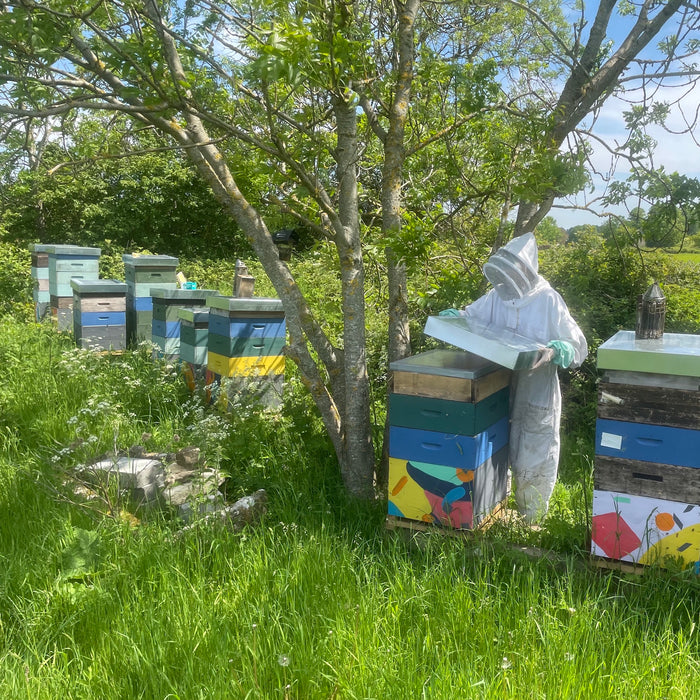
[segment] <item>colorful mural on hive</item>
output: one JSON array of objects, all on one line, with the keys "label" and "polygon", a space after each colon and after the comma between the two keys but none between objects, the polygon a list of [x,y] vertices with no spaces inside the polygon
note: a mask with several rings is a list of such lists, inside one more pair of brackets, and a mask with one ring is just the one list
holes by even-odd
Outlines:
[{"label": "colorful mural on hive", "polygon": [[389,514],[457,528],[473,528],[472,484],[474,477],[474,471],[440,465],[390,458],[389,495]]},{"label": "colorful mural on hive", "polygon": [[593,503],[592,538],[591,550],[594,555],[647,565],[653,564],[662,565],[672,559],[686,566],[693,566],[700,574],[700,505],[651,498],[614,492],[595,490]]}]

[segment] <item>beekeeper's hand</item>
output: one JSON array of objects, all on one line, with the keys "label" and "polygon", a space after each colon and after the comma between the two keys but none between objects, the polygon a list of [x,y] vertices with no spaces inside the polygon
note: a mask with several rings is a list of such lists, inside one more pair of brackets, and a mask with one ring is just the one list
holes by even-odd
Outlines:
[{"label": "beekeeper's hand", "polygon": [[549,343],[547,347],[553,349],[555,352],[552,362],[564,368],[568,368],[574,359],[575,353],[573,345],[567,341],[561,340],[554,340]]},{"label": "beekeeper's hand", "polygon": [[449,308],[439,312],[438,316],[445,317],[458,316],[462,315],[460,311],[457,309],[453,308]]},{"label": "beekeeper's hand", "polygon": [[555,354],[555,350],[550,347],[546,347],[540,349],[531,368],[532,369],[536,369],[550,362],[554,358]]}]

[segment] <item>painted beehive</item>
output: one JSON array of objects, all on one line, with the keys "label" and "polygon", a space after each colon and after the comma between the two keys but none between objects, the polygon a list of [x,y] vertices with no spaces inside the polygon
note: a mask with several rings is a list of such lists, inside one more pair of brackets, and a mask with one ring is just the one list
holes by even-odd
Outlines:
[{"label": "painted beehive", "polygon": [[204,385],[205,381],[208,347],[208,325],[209,309],[205,307],[183,307],[178,309],[178,315],[180,322],[180,357],[182,370],[185,381],[190,391],[194,392],[198,386]]},{"label": "painted beehive", "polygon": [[285,362],[283,351],[286,341],[286,323],[281,301],[277,299],[256,297],[248,298],[239,298],[218,296],[207,299],[209,311],[207,369],[212,379],[226,386],[223,398],[224,402],[242,394],[246,399],[272,406],[277,405],[281,399],[283,387]]},{"label": "painted beehive", "polygon": [[47,248],[49,273],[49,293],[55,297],[73,297],[73,291],[70,284],[72,279],[96,280],[99,276],[99,261],[101,250],[97,248],[84,247],[71,245],[54,245]]},{"label": "painted beehive", "polygon": [[177,314],[180,321],[180,359],[198,368],[207,366],[209,307],[180,307]]},{"label": "painted beehive", "polygon": [[393,385],[389,406],[389,515],[461,529],[473,529],[504,500],[507,494],[508,438],[508,414],[510,371],[473,354],[455,350],[434,350],[392,363]]},{"label": "painted beehive", "polygon": [[40,244],[33,244],[29,247],[31,255],[31,275],[33,283],[33,298],[35,310],[35,320],[40,321],[50,313],[49,267],[48,260],[48,245]]},{"label": "painted beehive", "polygon": [[664,564],[664,558],[676,559],[685,565],[700,567],[700,539],[694,532],[699,531],[700,512],[700,336],[681,334],[665,334],[659,339],[636,339],[633,331],[620,331],[598,349],[598,368],[604,371],[599,385],[591,551],[593,555],[642,564]]},{"label": "painted beehive", "polygon": [[134,344],[145,340],[150,342],[152,334],[153,312],[153,303],[150,290],[154,287],[173,290],[177,289],[176,272],[178,261],[177,257],[163,255],[147,255],[125,254],[121,256],[124,263],[127,291],[126,299],[127,309],[127,338],[129,343]]},{"label": "painted beehive", "polygon": [[75,279],[86,280],[96,280],[99,276],[99,260],[101,249],[71,245],[49,245],[46,249],[48,256],[49,282],[49,297],[51,312],[59,330],[73,330],[73,290],[71,286],[71,280]]},{"label": "painted beehive", "polygon": [[179,316],[179,310],[185,306],[195,307],[200,306],[204,307],[208,298],[219,293],[215,290],[164,289],[157,287],[152,287],[150,291],[153,302],[152,341],[160,350],[160,354],[171,360],[180,358],[180,342],[181,322]]},{"label": "painted beehive", "polygon": [[126,346],[126,283],[115,280],[92,280],[72,279],[71,284],[73,291],[73,322],[76,344],[81,347],[102,350],[123,350]]}]

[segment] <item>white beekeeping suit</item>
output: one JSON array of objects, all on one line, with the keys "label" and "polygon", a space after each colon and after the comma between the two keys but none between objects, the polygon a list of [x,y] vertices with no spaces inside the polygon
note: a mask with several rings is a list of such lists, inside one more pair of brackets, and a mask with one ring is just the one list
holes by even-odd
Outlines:
[{"label": "white beekeeping suit", "polygon": [[571,316],[563,299],[538,272],[538,252],[534,234],[526,234],[512,240],[494,254],[484,266],[484,274],[494,288],[459,313],[496,329],[508,329],[548,347],[542,354],[541,361],[533,369],[514,371],[511,385],[510,434],[510,460],[518,509],[528,522],[534,522],[546,514],[557,475],[560,444],[561,397],[556,365],[564,367],[579,366],[587,355],[587,342],[581,330]]}]

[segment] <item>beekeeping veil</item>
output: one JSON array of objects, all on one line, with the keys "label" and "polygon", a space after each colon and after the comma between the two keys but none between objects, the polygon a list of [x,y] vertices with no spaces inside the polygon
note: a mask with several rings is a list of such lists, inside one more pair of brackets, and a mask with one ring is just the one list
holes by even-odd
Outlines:
[{"label": "beekeeping veil", "polygon": [[499,297],[504,301],[514,302],[526,298],[545,281],[538,275],[538,254],[536,241],[532,232],[515,238],[510,241],[491,256],[484,266],[483,271],[486,278],[493,286]]}]

